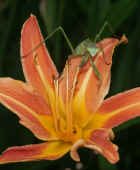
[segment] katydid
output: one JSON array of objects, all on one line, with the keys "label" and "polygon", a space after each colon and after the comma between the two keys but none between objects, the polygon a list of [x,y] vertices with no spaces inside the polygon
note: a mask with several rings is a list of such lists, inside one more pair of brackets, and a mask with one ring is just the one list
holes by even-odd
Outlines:
[{"label": "katydid", "polygon": [[100,49],[95,46],[97,45],[90,40],[91,39],[85,39],[87,40],[83,40],[75,49],[75,55],[78,56],[84,56],[83,60],[82,58],[79,66],[80,67],[81,67],[85,65],[87,62],[89,58],[89,60],[91,65],[95,72],[97,76],[100,80],[102,79],[101,75],[93,62],[92,57],[96,55],[100,50]]},{"label": "katydid", "polygon": [[[94,42],[89,39],[86,39],[84,40],[74,49],[69,39],[64,30],[60,25],[59,27],[58,27],[45,38],[44,41],[41,42],[27,54],[24,56],[21,57],[25,57],[29,55],[35,50],[41,46],[39,45],[41,45],[50,38],[58,31],[60,31],[64,37],[72,53],[70,56],[84,56],[81,60],[79,67],[80,68],[84,66],[87,62],[89,60],[91,65],[97,76],[101,81],[102,79],[102,77],[95,65],[92,59],[100,50],[101,52],[101,49],[96,46],[96,42],[95,44]],[[105,27],[105,26],[109,23],[105,22],[100,31],[97,35],[95,39],[95,43],[99,37],[103,31]]]},{"label": "katydid", "polygon": [[[108,23],[109,22],[105,22],[98,34],[96,36],[94,42],[89,39],[86,39],[81,42],[75,49],[75,53],[78,57],[78,55],[82,55],[85,56],[81,61],[80,65],[78,66],[81,67],[86,64],[86,63],[89,59],[91,65],[97,76],[101,81],[102,79],[102,77],[95,65],[92,58],[100,51],[103,49],[101,48],[99,48],[97,47],[95,42],[98,40],[104,29]],[[107,65],[111,63],[106,63],[106,60],[105,62]],[[102,51],[103,52],[103,56],[104,56],[104,52]],[[105,60],[105,57],[104,58]]]}]

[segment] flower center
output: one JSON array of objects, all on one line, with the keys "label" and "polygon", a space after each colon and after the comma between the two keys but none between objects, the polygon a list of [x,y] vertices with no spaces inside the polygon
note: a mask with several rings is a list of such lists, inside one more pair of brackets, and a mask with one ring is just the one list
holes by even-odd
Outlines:
[{"label": "flower center", "polygon": [[80,139],[81,139],[82,135],[82,129],[78,127],[77,126],[73,127],[71,132],[69,132],[65,126],[65,124],[66,123],[62,122],[60,124],[58,133],[57,133],[60,139],[66,142],[70,142],[74,143]]}]

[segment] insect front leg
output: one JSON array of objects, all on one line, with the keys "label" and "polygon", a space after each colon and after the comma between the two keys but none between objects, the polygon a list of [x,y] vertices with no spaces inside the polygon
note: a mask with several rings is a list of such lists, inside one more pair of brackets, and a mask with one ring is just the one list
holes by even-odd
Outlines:
[{"label": "insect front leg", "polygon": [[102,77],[100,73],[96,67],[92,59],[92,56],[90,55],[88,55],[90,63],[92,67],[95,72],[96,75],[100,81],[102,81]]}]

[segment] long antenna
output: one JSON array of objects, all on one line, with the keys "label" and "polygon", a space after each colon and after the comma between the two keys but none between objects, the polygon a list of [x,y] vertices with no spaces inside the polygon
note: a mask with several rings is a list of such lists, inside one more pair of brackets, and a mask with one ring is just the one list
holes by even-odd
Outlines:
[{"label": "long antenna", "polygon": [[[110,28],[111,32],[113,32],[110,25],[107,21],[105,21],[99,32],[96,36],[94,40],[95,43],[99,38],[103,32],[106,26],[108,26]],[[103,54],[104,60],[106,65],[110,65],[112,63],[107,63],[104,55],[104,52],[101,41],[99,44],[100,44],[100,47]]]}]

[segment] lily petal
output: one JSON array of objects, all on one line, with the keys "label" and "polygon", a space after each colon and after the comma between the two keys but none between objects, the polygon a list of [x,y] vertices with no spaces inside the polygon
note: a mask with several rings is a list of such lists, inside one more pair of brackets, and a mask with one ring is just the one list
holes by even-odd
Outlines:
[{"label": "lily petal", "polygon": [[23,146],[19,146],[11,147],[9,148],[0,155],[0,164],[10,163],[15,162],[32,161],[35,161],[43,159],[46,160],[55,160],[61,157],[65,154],[70,150],[71,145],[68,143],[58,142],[58,141],[56,142],[48,142],[39,144],[27,145]]},{"label": "lily petal", "polygon": [[[51,103],[51,99],[54,98],[54,92],[53,94],[54,86],[54,77],[57,77],[58,75],[56,68],[52,60],[51,59],[49,54],[46,48],[44,43],[42,44],[39,43],[43,42],[43,38],[41,34],[37,20],[35,16],[31,15],[29,19],[24,23],[21,34],[21,52],[23,69],[27,82],[32,85],[35,89]],[[40,45],[37,49],[36,47],[40,44]]]},{"label": "lily petal", "polygon": [[[93,61],[96,67],[100,73],[102,77],[102,80],[99,79],[96,74],[94,70],[89,62],[82,67],[81,68],[78,75],[76,85],[74,96],[73,104],[74,120],[77,120],[77,123],[81,126],[85,126],[86,123],[90,120],[93,115],[93,114],[98,108],[104,99],[104,98],[108,92],[110,84],[110,72],[112,63],[112,59],[113,51],[116,45],[117,45],[121,42],[117,39],[111,38],[107,39],[105,39],[98,43],[97,45],[100,49],[100,45],[102,45],[102,50],[96,55],[98,56],[93,56]],[[72,66],[73,70],[73,71],[70,72],[76,72],[77,67],[73,69],[74,62],[77,59],[72,59],[69,70],[70,70]],[[70,83],[74,83],[72,82],[70,81]]]},{"label": "lily petal", "polygon": [[122,93],[120,93],[107,99],[103,102],[101,106],[94,115],[94,116],[91,122],[88,124],[87,129],[102,128],[100,127],[107,128],[112,128],[119,125],[124,122],[135,117],[140,116],[140,88],[136,88]]},{"label": "lily petal", "polygon": [[97,129],[91,133],[89,138],[85,144],[85,147],[89,148],[101,153],[106,159],[112,163],[116,163],[119,159],[118,148],[116,145],[111,143],[110,139],[113,139],[114,137],[114,135],[111,129],[105,129],[101,128],[103,129]]},{"label": "lily petal", "polygon": [[33,132],[35,136],[43,140],[47,140],[49,139],[56,138],[56,136],[53,123],[52,111],[51,110],[45,101],[43,97],[34,92],[32,88],[28,86],[24,83],[20,81],[9,78],[0,78],[0,102],[3,104],[20,117],[20,123],[27,127],[28,128]]}]

